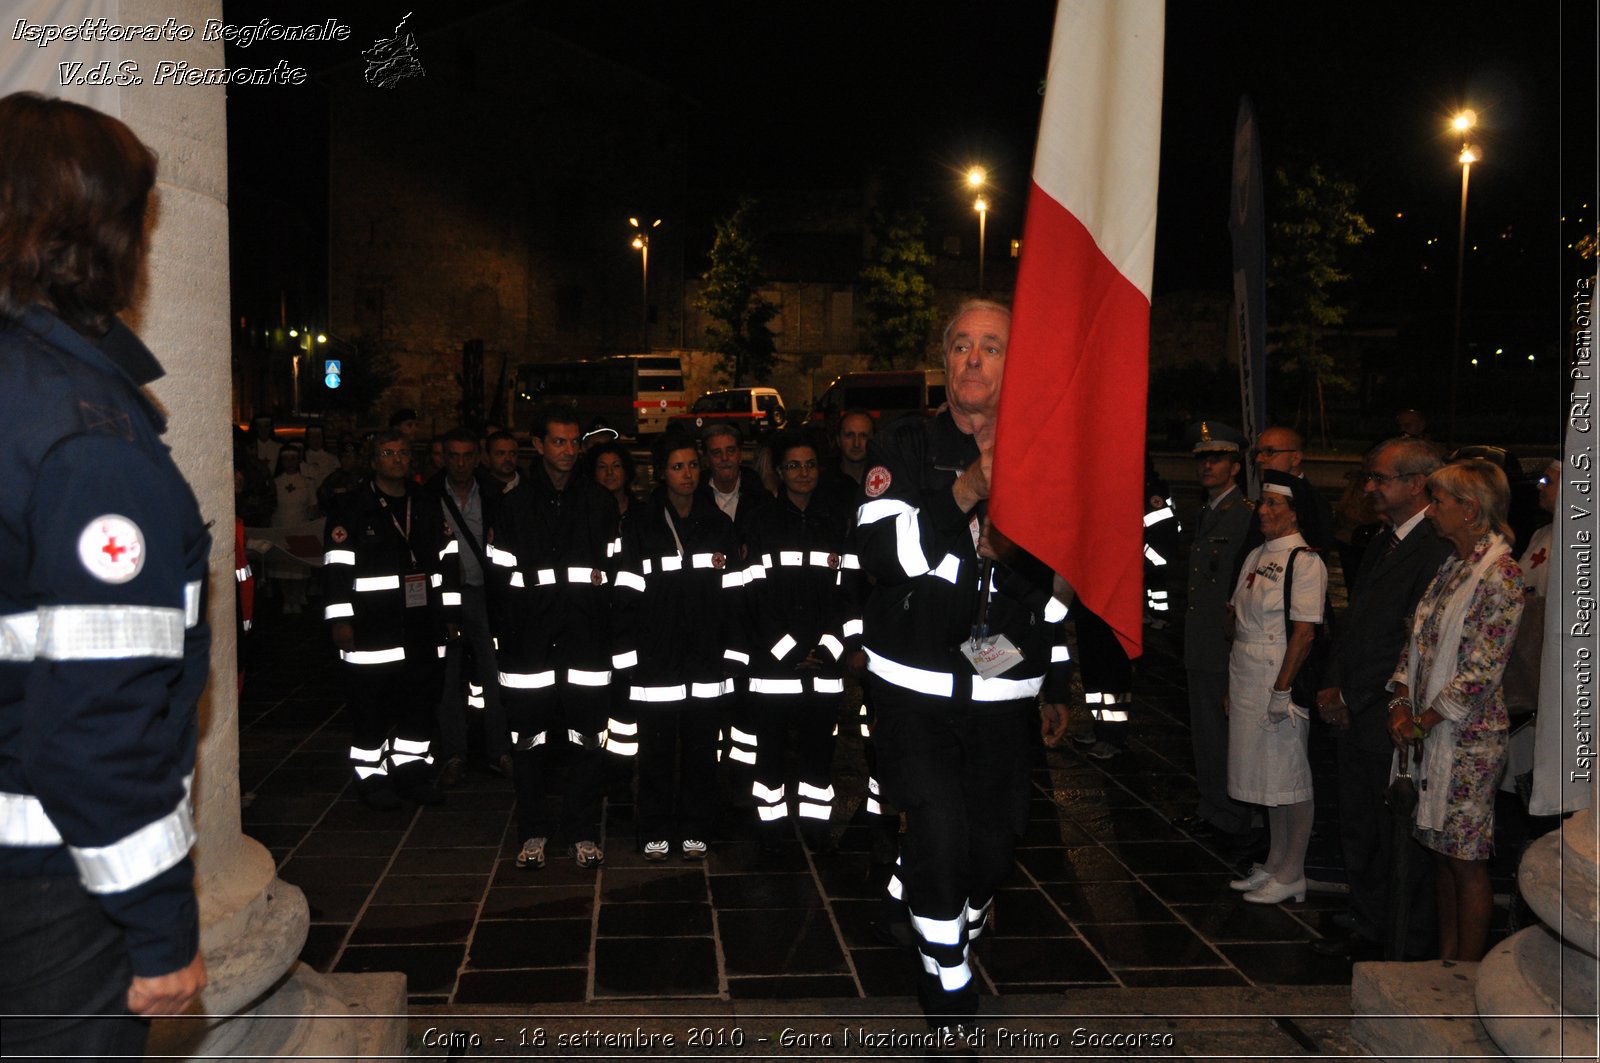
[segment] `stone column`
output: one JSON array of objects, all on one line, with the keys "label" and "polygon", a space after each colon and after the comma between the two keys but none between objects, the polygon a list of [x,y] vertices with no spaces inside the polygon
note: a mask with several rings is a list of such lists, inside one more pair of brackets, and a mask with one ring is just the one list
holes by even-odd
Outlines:
[{"label": "stone column", "polygon": [[[404,978],[398,974],[323,976],[297,963],[309,920],[302,891],[277,879],[271,854],[241,832],[238,757],[231,420],[231,379],[225,88],[220,85],[155,85],[159,62],[185,62],[199,69],[224,67],[223,45],[202,40],[205,22],[222,18],[221,0],[163,0],[135,5],[108,0],[24,0],[8,13],[36,24],[79,24],[84,18],[104,18],[113,25],[174,23],[194,30],[189,40],[129,43],[81,42],[1,47],[0,91],[30,90],[83,102],[118,116],[160,157],[146,283],[127,319],[168,371],[150,390],[169,418],[167,440],[212,529],[209,620],[213,632],[212,679],[201,705],[201,736],[193,798],[199,837],[194,851],[201,913],[201,944],[211,979],[194,1017],[157,1022],[151,1035],[152,1054],[206,1058],[235,1053],[270,1059],[404,1054]],[[88,69],[108,59],[113,72],[135,63],[142,85],[61,86],[58,63],[81,60]]]}]

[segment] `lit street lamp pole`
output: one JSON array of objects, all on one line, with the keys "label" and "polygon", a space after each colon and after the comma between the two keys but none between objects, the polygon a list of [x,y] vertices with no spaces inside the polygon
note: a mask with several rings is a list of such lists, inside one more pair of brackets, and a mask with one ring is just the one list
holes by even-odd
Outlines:
[{"label": "lit street lamp pole", "polygon": [[637,230],[631,242],[632,247],[641,252],[642,312],[643,349],[649,351],[648,259],[650,238],[649,231],[661,225],[661,219],[656,219],[644,227],[636,217],[629,217],[629,223]]},{"label": "lit street lamp pole", "polygon": [[[973,206],[979,217],[978,279],[976,288],[981,296],[984,288],[983,278],[986,228],[986,217],[988,206],[987,198],[980,194],[975,198]],[[982,166],[974,166],[967,171],[966,180],[969,187],[975,190],[981,189],[986,185],[987,173]]]},{"label": "lit street lamp pole", "polygon": [[1460,113],[1451,121],[1452,128],[1462,134],[1463,140],[1458,160],[1462,167],[1462,176],[1458,233],[1458,259],[1457,263],[1453,337],[1450,371],[1450,400],[1449,437],[1452,445],[1460,440],[1457,431],[1457,405],[1463,295],[1465,238],[1470,171],[1471,164],[1481,158],[1479,150],[1466,141],[1466,134],[1476,122],[1475,112],[1468,110]]}]

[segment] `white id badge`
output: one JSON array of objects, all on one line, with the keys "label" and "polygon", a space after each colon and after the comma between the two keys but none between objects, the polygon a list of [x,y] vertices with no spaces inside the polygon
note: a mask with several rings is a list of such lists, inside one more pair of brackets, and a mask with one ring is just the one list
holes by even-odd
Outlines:
[{"label": "white id badge", "polygon": [[1016,647],[1003,634],[979,640],[971,638],[962,644],[962,651],[982,678],[992,678],[1009,670],[1023,659],[1022,651]]},{"label": "white id badge", "polygon": [[427,602],[427,581],[428,577],[424,574],[412,574],[403,576],[406,608],[426,607]]}]

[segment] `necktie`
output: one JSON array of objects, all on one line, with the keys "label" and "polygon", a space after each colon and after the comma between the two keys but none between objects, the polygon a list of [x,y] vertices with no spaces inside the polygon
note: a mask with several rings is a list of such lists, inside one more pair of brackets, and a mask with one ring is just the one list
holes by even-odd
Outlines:
[{"label": "necktie", "polygon": [[1387,559],[1392,553],[1401,541],[1395,530],[1391,528],[1387,535],[1382,553],[1380,557],[1380,562]]}]

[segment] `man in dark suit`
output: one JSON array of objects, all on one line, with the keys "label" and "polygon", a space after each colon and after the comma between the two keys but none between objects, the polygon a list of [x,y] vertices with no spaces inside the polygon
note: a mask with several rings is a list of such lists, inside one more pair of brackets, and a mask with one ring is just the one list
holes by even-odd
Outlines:
[{"label": "man in dark suit", "polygon": [[[1387,732],[1387,682],[1409,633],[1410,616],[1424,589],[1451,551],[1450,543],[1438,537],[1427,520],[1427,476],[1442,464],[1434,446],[1423,439],[1397,438],[1380,445],[1371,459],[1364,487],[1377,513],[1389,523],[1391,530],[1372,541],[1349,591],[1350,604],[1340,624],[1324,685],[1317,697],[1318,714],[1339,734],[1339,786],[1340,832],[1350,889],[1349,934],[1312,943],[1317,952],[1375,958],[1388,923],[1390,870],[1396,854],[1390,852],[1390,832],[1384,802],[1394,750]],[[1428,870],[1414,897],[1400,900],[1411,908],[1411,942],[1388,942],[1389,960],[1426,949],[1426,936],[1434,927],[1432,873]],[[1431,862],[1418,855],[1417,866],[1431,870]]]}]

